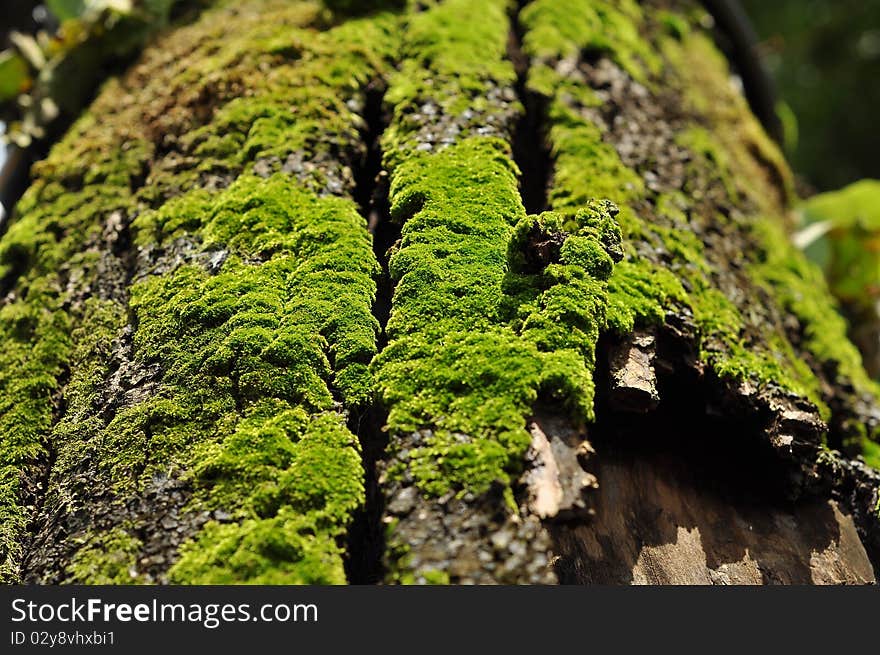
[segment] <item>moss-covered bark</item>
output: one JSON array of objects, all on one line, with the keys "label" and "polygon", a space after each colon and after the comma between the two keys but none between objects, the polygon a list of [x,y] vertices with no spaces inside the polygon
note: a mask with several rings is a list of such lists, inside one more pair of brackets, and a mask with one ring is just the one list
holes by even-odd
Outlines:
[{"label": "moss-covered bark", "polygon": [[345,582],[341,546],[353,514],[363,504],[363,473],[357,439],[347,427],[347,411],[368,402],[372,388],[366,368],[376,351],[377,322],[371,312],[378,266],[354,198],[353,170],[364,157],[362,112],[368,85],[382,78],[394,46],[395,17],[384,14],[338,24],[321,6],[307,3],[229,3],[158,43],[126,78],[108,83],[95,105],[37,170],[37,180],[18,209],[19,218],[2,241],[3,275],[10,290],[3,304],[4,478],[4,559],[7,578],[45,581]]},{"label": "moss-covered bark", "polygon": [[[128,75],[107,84],[93,106],[40,166],[0,247],[0,446],[3,578],[50,582],[345,582],[344,561],[368,546],[346,535],[357,516],[383,520],[385,578],[402,582],[547,582],[578,556],[564,533],[589,523],[594,447],[608,415],[643,416],[646,431],[671,384],[696,384],[709,400],[684,422],[720,415],[747,427],[737,448],[775,463],[761,470],[788,499],[836,497],[854,516],[867,549],[879,552],[877,476],[853,457],[877,437],[877,396],[817,271],[787,242],[785,219],[792,191],[789,170],[730,82],[726,63],[704,32],[704,13],[694,3],[620,0],[534,0],[521,8],[503,0],[361,5],[255,0],[219,5],[152,46]],[[400,226],[400,238],[387,253],[374,253],[366,214],[388,178],[389,221]],[[375,498],[366,492],[360,442],[378,427],[388,435]],[[387,127],[379,140],[384,171],[376,181],[365,162],[377,129],[367,103],[383,90]],[[527,216],[519,186],[547,187],[543,213]],[[374,306],[385,266],[393,296],[387,326]],[[521,170],[541,170],[522,158],[551,159],[548,180],[522,180]],[[673,426],[655,422],[658,440]]]}]

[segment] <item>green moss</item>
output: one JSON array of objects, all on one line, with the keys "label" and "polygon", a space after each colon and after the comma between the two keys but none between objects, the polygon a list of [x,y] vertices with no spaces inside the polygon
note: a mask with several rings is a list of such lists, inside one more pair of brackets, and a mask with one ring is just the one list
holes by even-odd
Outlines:
[{"label": "green moss", "polygon": [[[281,173],[264,179],[248,173],[256,159],[284,159],[292,151],[330,167],[360,158],[363,88],[384,74],[394,54],[397,18],[387,13],[351,20],[321,33],[314,28],[323,13],[317,4],[259,0],[225,9],[211,12],[151,51],[124,84],[109,84],[91,111],[38,170],[39,179],[18,208],[21,216],[0,243],[0,278],[18,278],[18,298],[0,309],[0,331],[5,345],[0,354],[4,444],[0,452],[0,514],[4,517],[1,550],[13,575],[16,537],[28,522],[28,509],[18,506],[18,471],[52,442],[59,454],[52,477],[60,480],[86,461],[98,481],[111,480],[108,495],[125,498],[156,475],[191,478],[196,491],[192,509],[227,509],[241,522],[212,527],[190,545],[173,574],[176,581],[220,576],[226,562],[211,555],[242,544],[289,579],[343,582],[340,542],[355,509],[363,502],[362,471],[357,441],[345,425],[344,405],[352,408],[371,399],[374,385],[366,367],[376,350],[377,323],[371,312],[378,267],[363,219],[350,197],[318,197],[326,182],[320,166],[299,184]],[[132,235],[145,248],[191,244],[197,261],[216,256],[213,272],[185,264],[132,285],[128,308],[114,301],[71,304],[66,289],[87,289],[101,262],[101,221],[115,211],[137,216]],[[162,371],[108,413],[101,395],[130,317],[135,317],[134,364],[142,371]],[[85,581],[99,545],[114,542],[113,532],[85,534],[81,561],[70,570]],[[154,161],[148,184],[133,199],[131,189],[140,183],[156,136],[171,153]],[[235,561],[224,581],[264,580],[264,572]],[[239,178],[223,191],[201,190],[203,173]],[[65,414],[53,416],[54,399],[69,368]],[[237,458],[254,464],[254,471],[234,465]],[[58,277],[67,262],[73,278]],[[284,534],[276,541],[273,525]]]},{"label": "green moss", "polygon": [[[504,0],[473,2],[469,0],[449,0],[409,16],[401,53],[402,59],[398,73],[393,75],[384,101],[393,109],[393,119],[383,135],[383,157],[386,167],[393,168],[419,145],[416,135],[421,125],[415,111],[428,101],[436,104],[443,115],[457,118],[460,127],[474,129],[486,126],[482,121],[491,104],[490,91],[500,86],[512,87],[516,79],[516,74],[506,55],[508,35],[508,3]],[[462,118],[466,110],[473,115],[468,121]]]},{"label": "green moss", "polygon": [[[363,220],[351,200],[317,197],[294,186],[281,174],[265,179],[245,175],[205,205],[197,230],[206,248],[227,247],[232,252],[216,276],[194,267],[181,267],[169,275],[148,279],[132,288],[132,304],[138,319],[136,346],[145,363],[164,362],[163,391],[119,416],[106,430],[116,452],[137,454],[148,439],[150,459],[166,467],[175,461],[184,471],[192,466],[200,506],[237,510],[241,516],[270,520],[285,509],[284,530],[293,530],[300,519],[322,534],[306,547],[291,535],[290,553],[304,547],[304,567],[339,555],[335,546],[319,557],[315,552],[340,537],[363,498],[362,473],[356,440],[334,409],[334,389],[350,406],[366,401],[372,390],[366,367],[376,350],[377,323],[371,312],[377,267]],[[187,570],[204,579],[203,549],[215,549],[213,530],[185,553],[174,574],[178,580]],[[241,534],[227,525],[217,528],[225,548],[242,540],[251,547],[273,523],[244,523]],[[161,210],[151,220],[151,229],[166,230]],[[311,576],[290,563],[283,575]],[[256,256],[265,261],[255,265],[244,260]],[[117,462],[115,471],[126,471],[125,463]]]},{"label": "green moss", "polygon": [[578,112],[567,106],[561,98],[553,98],[548,109],[548,119],[550,123],[549,138],[554,164],[553,183],[548,193],[548,201],[553,210],[572,213],[595,198],[607,198],[618,204],[624,205],[643,193],[644,187],[641,177],[623,164],[612,146],[603,142],[600,129],[593,123],[584,119]]},{"label": "green moss", "polygon": [[[409,468],[422,490],[439,495],[451,488],[483,491],[494,481],[508,482],[529,443],[524,421],[540,393],[566,403],[579,419],[592,417],[594,348],[604,316],[604,287],[613,263],[609,252],[619,253],[621,236],[608,208],[600,204],[574,215],[575,231],[565,232],[561,214],[525,217],[516,187],[515,170],[503,144],[491,138],[471,138],[437,153],[410,156],[393,171],[391,188],[392,216],[404,220],[401,244],[390,260],[390,271],[397,283],[388,327],[389,345],[373,362],[384,403],[390,408],[388,424],[393,433],[432,429],[426,444],[409,454]],[[527,267],[528,236],[535,231],[561,235],[560,258],[534,273]]]},{"label": "green moss", "polygon": [[322,0],[322,4],[333,11],[343,13],[360,13],[388,8],[398,8],[402,7],[406,4],[406,0]]},{"label": "green moss", "polygon": [[880,470],[880,444],[867,438],[863,438],[861,444],[862,454],[867,465],[875,469]]},{"label": "green moss", "polygon": [[[227,260],[221,274],[213,276],[196,268],[182,268],[169,277],[152,279],[132,290],[133,302],[141,321],[137,339],[146,357],[168,361],[171,375],[192,375],[194,362],[205,371],[234,378],[241,395],[259,397],[265,393],[295,399],[317,409],[327,407],[331,399],[320,378],[330,376],[330,359],[339,375],[335,382],[349,402],[361,402],[370,382],[358,378],[375,351],[376,322],[370,311],[378,269],[362,219],[351,200],[318,197],[292,186],[285,176],[278,174],[267,179],[243,175],[205,211],[200,231],[206,248],[228,247],[241,256],[256,255],[267,260],[260,266],[249,265],[234,255]],[[208,334],[194,335],[190,326],[203,325]],[[181,348],[181,341],[194,340]]]},{"label": "green moss", "polygon": [[652,74],[658,73],[663,63],[638,31],[643,19],[641,8],[632,0],[609,2],[605,0],[578,0],[562,3],[551,0],[536,0],[525,7],[521,13],[520,21],[529,29],[524,38],[524,47],[529,54],[538,59],[563,59],[577,57],[584,51],[601,53],[612,58],[637,80],[645,82]]},{"label": "green moss", "polygon": [[533,62],[528,71],[528,87],[530,91],[547,98],[557,95],[564,100],[565,106],[582,107],[601,107],[602,101],[590,87],[568,77],[561,77],[551,65],[539,62]]},{"label": "green moss", "polygon": [[194,542],[182,550],[181,558],[169,572],[172,582],[216,584],[246,581],[255,584],[344,583],[339,543],[353,514],[363,503],[363,478],[357,441],[336,412],[313,415],[279,401],[263,401],[253,406],[232,433],[219,442],[205,442],[199,447],[194,475],[198,495],[207,506],[221,507],[244,520],[239,524],[210,524]]},{"label": "green moss", "polygon": [[[363,474],[357,440],[346,426],[339,401],[352,408],[371,399],[374,385],[366,367],[376,351],[377,322],[371,311],[379,269],[364,222],[351,198],[319,197],[312,189],[324,185],[319,175],[299,187],[282,173],[263,178],[245,173],[221,193],[193,191],[140,217],[138,240],[163,242],[194,233],[206,251],[229,251],[221,271],[214,275],[195,267],[182,267],[166,276],[147,279],[132,288],[132,304],[139,322],[136,345],[145,362],[164,361],[163,391],[134,409],[137,415],[120,416],[134,445],[148,433],[152,461],[177,464],[195,483],[194,508],[222,508],[238,522],[210,525],[185,548],[169,575],[175,582],[344,583],[340,545],[354,512],[363,504]],[[192,142],[219,157],[240,143],[239,167],[260,157],[284,158],[291,150],[311,154],[348,148],[350,158],[358,155],[361,120],[347,102],[386,66],[393,45],[391,16],[381,15],[345,23],[324,34],[288,33],[299,57],[296,65],[275,72],[262,92],[228,103]],[[225,142],[211,141],[221,133]]]},{"label": "green moss", "polygon": [[846,322],[838,312],[821,271],[796,249],[782,229],[772,221],[757,221],[753,228],[762,247],[758,261],[752,268],[752,275],[758,283],[763,285],[783,308],[798,318],[802,329],[803,346],[814,356],[823,370],[839,379],[837,383],[852,384],[858,393],[880,398],[880,388],[865,372],[858,349],[848,340]]},{"label": "green moss", "polygon": [[645,260],[635,258],[622,262],[616,267],[609,281],[608,291],[607,326],[609,330],[621,335],[631,333],[636,326],[656,325],[662,323],[672,301],[685,302],[687,297],[680,281],[671,271],[648,264]]},{"label": "green moss", "polygon": [[[44,455],[49,441],[58,452],[54,476],[95,461],[118,499],[137,492],[154,474],[186,478],[195,490],[190,510],[224,510],[230,522],[212,522],[185,547],[169,575],[175,583],[344,583],[341,542],[365,492],[357,441],[346,426],[346,411],[371,401],[377,388],[388,407],[391,438],[419,430],[425,438],[401,460],[424,492],[481,491],[501,480],[507,505],[513,510],[511,484],[530,440],[524,424],[538,398],[565,405],[574,420],[592,420],[595,347],[602,329],[626,333],[680,305],[691,308],[704,338],[703,358],[723,375],[778,384],[818,399],[816,380],[781,334],[751,344],[737,309],[716,289],[701,244],[685,227],[680,197],[653,198],[658,222],[637,214],[648,198],[639,174],[625,166],[580,109],[599,103],[591,89],[558,75],[554,64],[585,51],[607,53],[636,79],[649,84],[662,63],[640,32],[644,17],[634,2],[580,1],[566,4],[537,0],[522,11],[526,50],[533,58],[529,87],[547,98],[555,171],[550,213],[525,216],[508,142],[473,136],[428,154],[418,149],[416,109],[429,102],[471,135],[477,126],[461,119],[468,108],[501,124],[517,109],[510,96],[516,73],[506,56],[509,2],[449,0],[408,15],[400,68],[391,77],[392,125],[383,137],[394,218],[405,225],[389,266],[396,283],[386,351],[375,357],[377,324],[371,313],[378,270],[363,219],[351,198],[322,196],[327,179],[319,165],[311,176],[254,175],[256,160],[283,161],[293,151],[312,161],[354,162],[362,155],[360,106],[367,83],[388,74],[398,53],[400,22],[393,14],[375,14],[318,31],[331,16],[318,5],[264,0],[213,12],[153,50],[125,82],[109,82],[96,104],[36,171],[37,181],[19,206],[19,218],[0,242],[0,277],[16,291],[0,310],[0,545],[4,578],[13,578],[19,538],[30,518],[20,499],[21,470]],[[687,27],[667,16],[667,57],[683,71],[693,59],[689,102],[708,122],[681,135],[679,141],[738,180],[760,174],[768,183],[744,192],[761,199],[787,171],[757,126],[707,101],[726,84],[726,72]],[[170,247],[177,239],[224,261],[210,272],[192,263],[142,279],[131,288],[131,304],[82,298],[99,275],[102,223],[115,212],[137,217],[133,237],[143,247]],[[823,299],[808,293],[812,278],[797,264],[769,265],[754,275],[790,295],[779,300],[811,325],[810,348],[850,377],[858,373]],[[128,581],[141,544],[125,526],[86,535],[68,571],[78,582]],[[134,365],[162,373],[106,415],[101,396],[129,322],[134,325]],[[216,174],[236,181],[221,191],[203,189],[202,176]],[[663,267],[638,254],[646,242],[663,254]],[[546,254],[535,248],[535,238],[555,244]],[[152,160],[148,185],[133,194]],[[426,571],[427,581],[448,583],[438,572]]]},{"label": "green moss", "polygon": [[[387,93],[395,115],[383,139],[384,159],[391,172],[391,210],[393,219],[403,223],[402,236],[388,264],[396,285],[388,327],[389,345],[372,363],[384,403],[389,409],[388,425],[395,449],[394,435],[422,431],[421,445],[402,455],[391,474],[400,476],[406,468],[423,491],[433,495],[452,490],[484,491],[495,481],[507,486],[520,467],[529,439],[524,423],[539,396],[566,405],[577,421],[592,418],[594,350],[604,319],[607,280],[622,253],[614,206],[593,202],[589,191],[570,199],[566,212],[524,216],[509,144],[491,137],[459,138],[455,143],[430,154],[416,148],[426,116],[413,114],[426,102],[435,102],[444,121],[473,108],[485,125],[510,120],[508,105],[485,98],[489,89],[502,98],[511,93],[516,74],[505,52],[509,29],[506,2],[471,3],[455,1],[433,6],[413,17],[404,50],[407,56]],[[536,261],[534,235],[546,235],[559,246],[549,259]],[[595,103],[594,96],[571,89],[583,103]]]},{"label": "green moss", "polygon": [[676,143],[686,148],[695,155],[695,161],[689,165],[696,167],[702,175],[710,174],[717,177],[723,185],[729,198],[733,201],[737,201],[739,192],[731,175],[731,167],[728,155],[719,144],[717,139],[710,134],[706,128],[699,126],[692,126],[676,134],[675,139]]},{"label": "green moss", "polygon": [[275,517],[264,519],[248,519],[240,523],[224,524],[209,521],[198,538],[181,549],[181,559],[168,571],[171,582],[177,584],[238,584],[242,583],[275,585],[308,584],[345,584],[345,576],[342,563],[342,550],[337,543],[333,532],[329,532],[316,522],[312,516],[299,514],[288,508],[282,508]]},{"label": "green moss", "polygon": [[656,12],[656,17],[658,21],[663,27],[667,34],[679,40],[685,38],[691,31],[690,25],[685,17],[673,12],[664,10],[660,10]]},{"label": "green moss", "polygon": [[[20,505],[20,472],[45,453],[49,432],[55,419],[55,396],[69,368],[73,345],[72,332],[82,319],[82,308],[70,306],[66,284],[87,289],[99,276],[98,260],[88,253],[81,254],[101,230],[100,222],[116,211],[126,211],[130,202],[127,178],[124,187],[115,186],[109,181],[77,191],[67,191],[54,182],[37,181],[18,206],[19,216],[0,241],[0,278],[13,284],[14,293],[0,308],[0,431],[3,437],[0,449],[0,515],[3,519],[0,533],[0,577],[13,580],[18,551],[17,538],[26,527],[30,509]],[[54,149],[47,163],[71,156],[69,140],[64,140]],[[69,278],[63,282],[58,271],[70,270]]]},{"label": "green moss", "polygon": [[328,524],[345,525],[349,515],[360,506],[363,488],[359,467],[359,445],[336,412],[310,415],[305,411],[276,400],[257,402],[237,425],[234,431],[219,442],[201,443],[193,475],[197,484],[204,489],[211,505],[259,517],[272,517],[284,506],[304,515],[312,513]]},{"label": "green moss", "polygon": [[[626,246],[626,260],[616,266],[609,282],[605,328],[620,334],[630,333],[636,326],[661,323],[667,312],[678,306],[690,309],[699,329],[702,343],[701,356],[721,377],[777,385],[810,398],[827,415],[816,377],[800,359],[783,334],[771,333],[763,343],[749,340],[741,313],[717,288],[713,280],[713,269],[703,253],[703,245],[691,230],[685,210],[692,202],[684,194],[649,195],[638,173],[624,165],[612,146],[604,142],[601,130],[579,110],[580,99],[567,88],[573,83],[540,63],[559,60],[577,53],[574,43],[583,49],[602,24],[594,16],[590,25],[564,39],[547,38],[548,34],[565,35],[565,11],[537,2],[522,11],[523,24],[528,28],[524,41],[526,52],[539,62],[540,77],[529,83],[536,92],[552,91],[548,98],[549,139],[555,167],[548,200],[552,209],[568,214],[593,197],[607,197],[621,205],[620,222]],[[741,152],[730,155],[726,139],[714,140],[708,129],[694,124],[675,135],[677,143],[693,151],[698,172],[716,171],[734,203],[740,191],[733,184],[736,158]],[[619,47],[600,48],[637,79],[644,80],[645,69],[638,70],[621,55]],[[692,36],[683,17],[676,30],[676,40],[688,40]],[[645,207],[648,202],[653,207],[652,216],[639,216],[634,207]],[[701,96],[695,110],[708,112],[710,108]],[[638,253],[648,247],[656,252],[650,259]],[[635,26],[642,19],[631,12],[627,19]],[[768,155],[760,166],[776,161]],[[738,110],[747,115],[745,107],[738,105]],[[663,15],[664,23],[669,24],[669,15]]]},{"label": "green moss", "polygon": [[793,176],[778,145],[770,139],[749,109],[745,97],[730,84],[729,66],[708,35],[698,29],[689,29],[681,34],[660,38],[659,47],[680,90],[684,108],[700,121],[680,136],[708,158],[720,158],[719,165],[730,165],[724,181],[729,190],[736,188],[737,194],[749,199],[767,215],[780,215],[790,206],[796,196]]},{"label": "green moss", "polygon": [[68,569],[71,576],[71,581],[77,584],[96,584],[105,585],[132,584],[138,581],[136,574],[136,564],[141,545],[140,540],[120,528],[116,528],[100,536],[95,543],[91,543],[77,551]]},{"label": "green moss", "polygon": [[424,579],[426,584],[433,585],[450,585],[450,578],[448,572],[439,570],[427,569],[419,572]]}]

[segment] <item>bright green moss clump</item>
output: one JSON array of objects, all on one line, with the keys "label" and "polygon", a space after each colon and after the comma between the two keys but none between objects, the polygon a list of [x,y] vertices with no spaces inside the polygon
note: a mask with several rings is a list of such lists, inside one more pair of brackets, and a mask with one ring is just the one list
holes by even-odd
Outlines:
[{"label": "bright green moss clump", "polygon": [[103,535],[94,543],[77,552],[70,567],[72,581],[76,584],[94,584],[98,585],[131,584],[137,581],[133,573],[136,569],[137,558],[141,544],[139,540],[122,529],[115,529]]},{"label": "bright green moss clump", "polygon": [[685,302],[686,294],[678,277],[668,270],[647,266],[640,262],[627,260],[617,265],[609,282],[607,318],[607,328],[614,333],[622,335],[632,333],[636,326],[655,325],[664,321],[669,301]]},{"label": "bright green moss clump", "polygon": [[336,411],[313,415],[278,400],[259,402],[222,442],[206,442],[200,449],[194,477],[207,494],[211,505],[225,508],[245,520],[239,524],[210,524],[198,540],[183,549],[182,559],[170,572],[172,582],[218,584],[246,581],[256,584],[344,583],[339,539],[352,514],[362,504],[363,480],[357,442]]},{"label": "bright green moss clump", "polygon": [[[315,195],[326,182],[320,170],[300,185],[281,172],[265,178],[245,173],[220,194],[193,191],[142,217],[140,238],[168,241],[180,235],[197,234],[204,250],[229,252],[220,272],[213,275],[197,267],[183,267],[166,276],[146,279],[131,290],[139,324],[136,342],[146,360],[167,362],[163,383],[170,389],[142,405],[126,424],[146,421],[159,461],[181,461],[196,486],[195,508],[220,508],[235,518],[234,523],[210,524],[183,551],[168,576],[174,582],[344,583],[341,544],[354,512],[363,504],[363,473],[357,440],[339,409],[361,405],[372,397],[373,383],[366,367],[375,354],[378,323],[371,313],[379,270],[364,221],[351,198]],[[240,163],[261,159],[281,161],[292,151],[309,158],[341,148],[344,157],[359,157],[362,120],[345,99],[357,99],[369,80],[380,75],[393,49],[393,18],[383,15],[345,23],[324,34],[288,33],[299,58],[296,64],[274,72],[265,89],[251,97],[232,100],[194,139],[204,149],[219,135],[240,135]]]},{"label": "bright green moss clump", "polygon": [[615,2],[604,0],[575,0],[563,3],[552,0],[537,0],[527,5],[522,11],[521,22],[529,28],[524,38],[524,49],[532,56],[540,60],[579,57],[584,50],[610,56],[638,81],[646,81],[650,74],[658,73],[663,63],[639,31],[643,13],[635,0],[623,0]]},{"label": "bright green moss clump", "polygon": [[[119,443],[109,457],[136,457],[131,463],[118,462],[116,475],[125,475],[144,454],[128,440],[150,444],[150,456],[160,467],[179,457],[190,457],[184,447],[211,437],[243,407],[265,398],[278,398],[311,411],[327,411],[335,405],[331,388],[336,388],[348,402],[357,404],[370,393],[365,367],[375,352],[376,322],[370,311],[377,267],[363,222],[352,201],[334,198],[319,199],[294,187],[286,177],[280,174],[267,179],[244,176],[205,206],[201,231],[208,247],[218,247],[217,238],[232,250],[219,273],[213,275],[198,266],[182,266],[169,275],[148,278],[132,287],[132,305],[137,317],[136,348],[144,363],[162,362],[166,391],[121,412],[107,428],[107,438]],[[247,255],[267,257],[267,261],[252,263],[246,261]]]},{"label": "bright green moss clump", "polygon": [[[132,303],[138,318],[137,346],[145,361],[165,362],[165,391],[118,417],[122,431],[108,427],[109,435],[149,435],[151,457],[165,465],[179,459],[185,468],[195,464],[194,479],[205,495],[204,503],[256,519],[210,529],[189,548],[171,574],[178,581],[231,581],[232,569],[209,553],[222,552],[241,540],[253,549],[274,522],[284,526],[285,546],[282,555],[302,553],[302,561],[279,562],[276,576],[285,571],[289,581],[311,580],[338,581],[342,566],[335,540],[343,535],[353,512],[363,501],[362,473],[357,441],[335,409],[334,389],[349,405],[365,401],[372,392],[366,366],[375,352],[376,321],[371,312],[377,268],[364,222],[351,200],[324,198],[297,189],[284,174],[265,179],[244,175],[204,207],[199,228],[206,248],[228,247],[232,252],[216,276],[196,267],[181,267],[170,275],[148,279],[132,288]],[[320,561],[337,572],[310,570]],[[223,547],[211,541],[222,534]],[[247,256],[264,260],[249,264]]]},{"label": "bright green moss clump", "polygon": [[344,584],[346,580],[341,562],[343,552],[334,535],[310,516],[301,514],[284,507],[276,516],[268,519],[248,519],[239,524],[208,524],[197,542],[183,547],[181,559],[170,572],[171,581],[178,584],[239,584],[245,581],[250,584]]},{"label": "bright green moss clump", "polygon": [[[862,443],[862,453],[866,463],[875,469],[880,470],[880,447],[877,443],[866,438]],[[880,499],[878,499],[878,505],[876,509],[878,517],[880,517]]]},{"label": "bright green moss clump", "polygon": [[644,184],[638,173],[623,164],[612,145],[604,142],[599,126],[584,117],[579,108],[596,106],[597,100],[590,88],[557,72],[556,62],[593,48],[610,57],[637,79],[644,80],[660,64],[652,52],[642,52],[647,42],[637,33],[642,17],[640,9],[629,2],[615,8],[604,2],[573,2],[574,9],[549,2],[537,1],[522,10],[520,19],[525,28],[524,51],[533,59],[527,82],[529,90],[547,98],[548,140],[554,162],[553,177],[547,200],[552,209],[569,216],[594,198],[608,198],[620,207],[619,220],[626,246],[627,259],[616,267],[609,281],[607,327],[620,334],[630,333],[637,325],[662,321],[670,301],[683,300],[685,292],[675,273],[652,264],[634,252],[632,245],[635,241],[648,238],[651,226],[635,215],[630,205],[645,194]]},{"label": "bright green moss clump", "polygon": [[[186,367],[178,358],[168,358],[168,347],[182,356],[187,350],[178,350],[178,332],[185,332],[186,322],[203,322],[213,327],[244,311],[248,321],[239,318],[229,336],[206,339],[199,343],[212,352],[191,357],[218,371],[233,371],[261,352],[264,359],[284,371],[284,379],[301,381],[329,373],[331,359],[336,373],[334,382],[349,403],[363,402],[370,391],[364,368],[374,353],[377,324],[370,311],[378,269],[361,216],[352,201],[339,198],[319,198],[295,187],[285,175],[277,174],[267,179],[243,175],[226,191],[201,206],[197,218],[205,249],[224,247],[267,260],[257,267],[231,258],[220,275],[212,276],[195,268],[181,269],[171,277],[153,279],[133,291],[135,306],[152,315],[152,306],[172,301],[187,308],[156,313],[157,323],[142,321],[138,336],[146,353],[172,363],[173,373]],[[325,407],[329,401],[328,391],[305,383],[302,399],[313,407]],[[257,396],[261,393],[262,374],[242,373],[240,392]],[[163,231],[165,215],[180,216],[172,210],[160,210],[150,222]],[[179,325],[164,319],[183,311]]]},{"label": "bright green moss clump", "polygon": [[[518,195],[514,169],[503,144],[488,138],[471,138],[436,154],[411,156],[394,171],[391,190],[392,214],[399,220],[406,219],[400,245],[390,260],[390,270],[397,283],[388,331],[389,345],[374,362],[382,398],[390,409],[388,424],[393,433],[432,429],[427,445],[410,453],[409,465],[418,485],[429,493],[440,494],[451,488],[483,491],[494,481],[509,482],[529,442],[524,421],[540,394],[568,405],[577,419],[592,419],[594,349],[604,317],[605,284],[620,249],[620,233],[609,209],[601,204],[576,214],[576,229],[566,232],[559,214],[525,217]],[[539,265],[529,261],[533,237],[559,240],[558,254]]]},{"label": "bright green moss clump", "polygon": [[[589,205],[587,197],[567,221],[557,214],[525,216],[508,142],[492,136],[461,136],[438,150],[422,147],[418,136],[435,121],[461,123],[460,131],[471,127],[463,112],[468,109],[502,134],[510,131],[518,106],[511,97],[515,73],[505,53],[508,30],[505,2],[475,3],[452,1],[414,15],[404,50],[409,56],[393,79],[387,97],[395,103],[394,121],[382,140],[390,170],[392,219],[403,223],[401,240],[390,258],[389,269],[396,284],[388,330],[389,344],[373,363],[383,401],[389,409],[388,427],[392,435],[426,430],[424,444],[408,453],[405,463],[418,486],[430,495],[451,490],[485,491],[495,480],[507,485],[519,469],[530,439],[524,423],[540,396],[567,405],[576,420],[592,418],[594,350],[604,318],[606,281],[620,255],[620,234],[611,205]],[[438,114],[414,115],[425,102],[438,104]],[[537,240],[548,239],[554,244],[543,257]]]}]

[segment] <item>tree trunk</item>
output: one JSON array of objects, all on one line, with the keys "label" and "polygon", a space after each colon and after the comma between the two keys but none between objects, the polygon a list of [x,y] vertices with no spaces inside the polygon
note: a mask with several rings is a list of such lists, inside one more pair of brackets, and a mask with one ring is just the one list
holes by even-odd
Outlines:
[{"label": "tree trunk", "polygon": [[372,3],[366,14],[346,14],[346,4],[252,0],[223,3],[153,44],[126,76],[108,82],[91,108],[41,163],[0,245],[0,449],[3,577],[8,581],[105,583],[580,582],[630,583],[871,582],[880,559],[879,475],[857,455],[877,452],[878,397],[819,274],[785,236],[793,186],[786,163],[748,110],[709,34],[705,12],[687,0],[535,0],[519,8],[504,0]]}]

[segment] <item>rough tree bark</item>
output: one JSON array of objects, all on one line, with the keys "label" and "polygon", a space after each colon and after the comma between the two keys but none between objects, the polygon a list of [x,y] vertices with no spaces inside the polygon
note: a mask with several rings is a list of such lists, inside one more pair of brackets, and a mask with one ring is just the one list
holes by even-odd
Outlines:
[{"label": "rough tree bark", "polygon": [[785,162],[751,115],[711,37],[706,13],[689,0],[536,0],[517,6],[505,0],[329,4],[253,0],[222,3],[153,44],[128,74],[107,83],[94,104],[41,164],[0,245],[0,553],[7,582],[138,582],[643,582],[652,583],[871,582],[880,559],[879,475],[858,456],[870,452],[880,418],[877,388],[864,372],[819,273],[788,243],[786,231],[792,184]]}]

